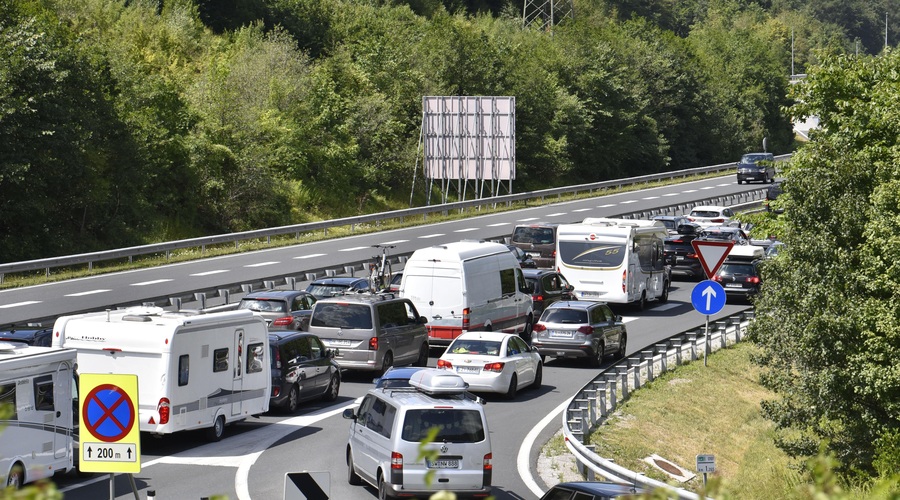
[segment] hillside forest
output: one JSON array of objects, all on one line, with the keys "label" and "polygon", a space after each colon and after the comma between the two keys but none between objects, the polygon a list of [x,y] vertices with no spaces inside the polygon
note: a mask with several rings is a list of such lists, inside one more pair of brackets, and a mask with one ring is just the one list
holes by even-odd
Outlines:
[{"label": "hillside forest", "polygon": [[770,152],[792,151],[790,73],[804,73],[827,54],[876,54],[884,49],[883,24],[899,22],[895,0],[756,0],[602,0],[573,2],[575,15],[555,23],[523,25],[523,2],[499,0],[0,0],[0,234],[0,262],[9,262],[403,208],[427,200],[424,182],[411,191],[418,156],[423,96],[514,96],[516,100],[516,192],[735,161],[741,153],[761,149],[764,138]]}]

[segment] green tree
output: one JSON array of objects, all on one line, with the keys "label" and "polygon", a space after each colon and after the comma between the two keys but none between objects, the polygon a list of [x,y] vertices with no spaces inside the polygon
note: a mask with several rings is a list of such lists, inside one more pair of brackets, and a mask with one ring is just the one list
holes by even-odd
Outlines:
[{"label": "green tree", "polygon": [[818,115],[821,126],[810,142],[795,155],[785,173],[785,252],[765,267],[766,290],[757,303],[757,318],[750,331],[766,352],[759,362],[768,368],[764,383],[779,393],[779,399],[764,403],[764,412],[780,429],[778,444],[794,456],[815,456],[822,447],[837,457],[841,472],[865,476],[896,471],[896,464],[886,469],[883,461],[897,456],[897,430],[900,425],[900,373],[895,366],[900,352],[900,295],[900,243],[900,128],[900,55],[892,52],[876,57],[830,56],[797,88],[795,116]]}]

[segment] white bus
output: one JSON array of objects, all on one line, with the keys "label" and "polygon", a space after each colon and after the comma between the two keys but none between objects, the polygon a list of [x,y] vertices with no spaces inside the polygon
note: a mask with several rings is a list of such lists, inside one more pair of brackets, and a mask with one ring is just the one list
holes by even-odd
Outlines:
[{"label": "white bus", "polygon": [[31,346],[22,343],[0,342],[0,405],[4,415],[0,421],[0,473],[3,480],[0,487],[10,486],[14,487],[59,473],[66,473],[74,468],[75,421],[74,414],[75,395],[74,372],[76,354],[74,350]]},{"label": "white bus", "polygon": [[660,221],[600,218],[587,218],[582,223],[561,225],[558,229],[556,260],[556,267],[575,288],[574,293],[578,300],[591,300],[625,304],[636,303],[642,310],[648,301],[667,302],[670,280],[669,270],[664,258],[664,242],[668,231]]},{"label": "white bus", "polygon": [[200,314],[185,311],[168,312],[158,307],[135,307],[126,309],[60,317],[55,321],[52,345],[76,349],[79,373],[135,374],[138,378],[140,432],[159,435],[194,429],[205,429],[210,440],[217,441],[222,438],[225,426],[268,411],[271,382],[268,330],[264,319],[248,310],[240,310]]}]

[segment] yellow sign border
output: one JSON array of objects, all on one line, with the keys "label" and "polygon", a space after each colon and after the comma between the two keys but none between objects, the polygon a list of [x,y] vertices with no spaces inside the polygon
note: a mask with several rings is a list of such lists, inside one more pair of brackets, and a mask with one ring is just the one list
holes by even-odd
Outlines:
[{"label": "yellow sign border", "polygon": [[[115,473],[139,473],[141,469],[139,408],[137,374],[95,374],[85,373],[79,375],[79,403],[78,407],[79,433],[78,470],[84,472]],[[110,444],[96,439],[86,428],[82,418],[86,396],[99,386],[110,384],[119,387],[130,401],[134,410],[134,422],[128,433],[120,439],[111,443],[128,444],[134,446],[135,458],[133,462],[125,461],[105,461],[99,460],[85,461],[81,459],[88,445],[94,448]]]}]

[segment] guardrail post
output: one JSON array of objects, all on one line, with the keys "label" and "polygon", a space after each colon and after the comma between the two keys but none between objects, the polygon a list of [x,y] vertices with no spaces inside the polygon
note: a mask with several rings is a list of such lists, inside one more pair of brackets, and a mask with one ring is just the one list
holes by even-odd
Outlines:
[{"label": "guardrail post", "polygon": [[293,291],[296,290],[296,278],[294,277],[286,277],[285,280],[286,285]]},{"label": "guardrail post", "polygon": [[734,331],[735,342],[737,343],[741,342],[742,336],[742,331],[741,324],[742,322],[740,317],[732,317],[731,320],[733,325]]},{"label": "guardrail post", "polygon": [[627,399],[629,395],[628,376],[629,368],[625,367],[617,368],[617,369],[622,385],[622,399],[623,401]]},{"label": "guardrail post", "polygon": [[328,277],[332,277],[336,276],[337,272],[336,270],[332,269],[326,269],[325,271],[325,275]]},{"label": "guardrail post", "polygon": [[585,396],[588,402],[588,416],[591,428],[597,423],[597,419],[596,402],[597,404],[596,396],[597,390],[587,389],[583,391]]},{"label": "guardrail post", "polygon": [[306,272],[305,277],[307,281],[313,281],[317,279],[316,273],[307,273]]},{"label": "guardrail post", "polygon": [[727,320],[716,321],[716,328],[720,335],[720,348],[724,350],[727,346],[727,330],[728,324]]},{"label": "guardrail post", "polygon": [[253,291],[253,285],[251,284],[240,284],[242,291],[246,294],[252,293]]},{"label": "guardrail post", "polygon": [[668,359],[668,352],[669,348],[668,343],[655,343],[656,350],[661,354],[661,362],[660,373],[664,373],[668,371],[667,365]]},{"label": "guardrail post", "polygon": [[654,364],[655,350],[651,348],[651,349],[641,351],[644,358],[648,361],[647,378],[648,382],[654,380]]},{"label": "guardrail post", "polygon": [[669,340],[675,350],[675,363],[676,367],[682,364],[682,354],[683,346],[682,348],[683,339],[679,338],[674,338]]},{"label": "guardrail post", "polygon": [[691,359],[692,362],[697,360],[697,349],[696,342],[698,337],[698,333],[689,333],[685,335],[688,339],[690,349]]},{"label": "guardrail post", "polygon": [[174,306],[176,311],[180,311],[181,309],[182,303],[182,299],[178,297],[170,297],[169,299],[170,305]]},{"label": "guardrail post", "polygon": [[264,284],[264,288],[269,289],[274,289],[275,287],[275,282],[272,280],[267,280],[263,282]]},{"label": "guardrail post", "polygon": [[199,293],[194,293],[194,297],[197,302],[198,300],[200,307],[198,308],[202,310],[206,308],[206,293],[202,292],[197,292]]},{"label": "guardrail post", "polygon": [[605,375],[608,379],[608,384],[610,392],[610,411],[614,410],[617,405],[618,375],[614,373]]},{"label": "guardrail post", "polygon": [[224,302],[225,304],[229,304],[230,296],[230,290],[228,289],[218,289],[218,294],[219,296],[224,298]]},{"label": "guardrail post", "polygon": [[351,266],[344,266],[344,272],[350,276],[350,277],[354,277],[355,275],[355,266],[349,265]]},{"label": "guardrail post", "polygon": [[596,391],[597,395],[597,405],[599,409],[599,417],[603,418],[607,416],[607,405],[606,407],[607,400],[606,396],[607,390],[607,385],[605,381],[601,382],[595,382]]},{"label": "guardrail post", "polygon": [[[587,481],[595,481],[595,474],[592,468],[585,467],[584,476]],[[596,445],[589,444],[585,443],[585,447],[592,453],[596,454]]]}]

